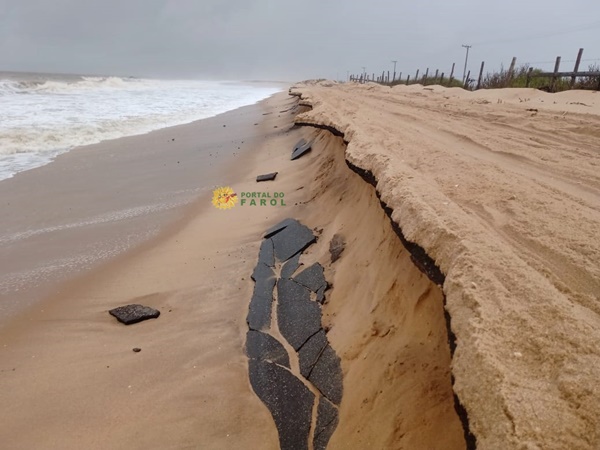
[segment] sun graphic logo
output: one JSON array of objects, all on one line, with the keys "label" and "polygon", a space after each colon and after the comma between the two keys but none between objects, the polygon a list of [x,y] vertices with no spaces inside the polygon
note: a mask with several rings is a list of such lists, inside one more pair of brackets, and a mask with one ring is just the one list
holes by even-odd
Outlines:
[{"label": "sun graphic logo", "polygon": [[217,208],[223,210],[233,208],[236,204],[238,199],[236,193],[229,187],[219,187],[213,191],[212,204]]}]

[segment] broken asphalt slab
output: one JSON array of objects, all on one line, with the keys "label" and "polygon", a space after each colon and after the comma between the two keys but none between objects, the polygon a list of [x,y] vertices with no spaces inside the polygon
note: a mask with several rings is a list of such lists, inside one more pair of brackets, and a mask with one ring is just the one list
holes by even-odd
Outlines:
[{"label": "broken asphalt slab", "polygon": [[321,289],[327,287],[327,283],[324,274],[324,269],[319,263],[315,263],[303,271],[294,278],[294,282],[295,281],[315,293],[316,293]]},{"label": "broken asphalt slab", "polygon": [[273,292],[276,282],[276,278],[273,269],[262,263],[258,263],[252,275],[255,284],[252,298],[250,302],[249,311],[246,319],[250,330],[266,330],[270,328],[272,304],[273,300]]},{"label": "broken asphalt slab", "polygon": [[143,321],[159,317],[160,313],[161,312],[150,307],[137,304],[132,304],[119,307],[109,310],[109,314],[113,316],[120,322],[126,325],[134,324]]},{"label": "broken asphalt slab", "polygon": [[257,182],[270,181],[275,180],[276,176],[277,176],[278,172],[272,172],[274,173],[265,174],[257,176],[256,181]]},{"label": "broken asphalt slab", "polygon": [[324,304],[325,300],[325,290],[327,289],[328,285],[326,285],[322,287],[316,292],[316,299],[321,305]]},{"label": "broken asphalt slab", "polygon": [[310,292],[302,286],[291,280],[280,279],[277,284],[277,296],[278,294],[277,318],[280,332],[284,337],[296,351],[313,335],[321,329],[321,312],[320,307],[317,303],[310,300]]},{"label": "broken asphalt slab", "polygon": [[314,366],[318,360],[326,346],[329,344],[325,333],[323,329],[321,329],[307,341],[298,351],[300,370],[301,374],[306,378],[309,376]]},{"label": "broken asphalt slab", "polygon": [[301,253],[299,252],[283,264],[280,274],[280,278],[287,279],[291,278],[300,265],[299,261]]},{"label": "broken asphalt slab", "polygon": [[336,407],[324,397],[320,395],[317,411],[317,421],[313,441],[313,446],[314,450],[326,450],[327,445],[337,426],[339,420],[338,415],[338,411]]},{"label": "broken asphalt slab", "polygon": [[341,402],[343,390],[341,365],[340,360],[331,346],[327,345],[323,351],[317,362],[314,366],[308,380],[329,400],[338,406]]},{"label": "broken asphalt slab", "polygon": [[272,267],[274,266],[274,250],[273,243],[271,239],[265,239],[262,243],[259,252],[259,259],[258,263],[261,264],[261,263],[267,266]]},{"label": "broken asphalt slab", "polygon": [[246,353],[249,358],[254,359],[273,362],[274,363],[289,368],[290,366],[288,353],[280,342],[268,334],[252,330],[247,331],[246,344]]},{"label": "broken asphalt slab", "polygon": [[305,249],[313,243],[316,242],[316,238],[310,229],[296,221],[293,221],[275,234],[271,238],[273,242],[275,255],[278,260],[282,262],[286,261],[291,257]]},{"label": "broken asphalt slab", "polygon": [[286,369],[269,362],[249,359],[249,370],[250,380],[253,390],[267,407],[271,413],[278,431],[281,450],[308,450],[308,442],[312,418],[312,410],[315,399],[314,395],[302,382]]},{"label": "broken asphalt slab", "polygon": [[[250,329],[247,333],[245,350],[249,360],[250,381],[254,391],[271,412],[279,434],[280,448],[286,450],[307,450],[311,446],[317,450],[325,450],[338,424],[338,410],[335,405],[340,403],[343,391],[343,378],[340,360],[328,341],[326,333],[321,324],[321,305],[325,291],[329,286],[325,278],[323,267],[316,262],[298,274],[302,252],[317,239],[311,230],[296,220],[289,217],[266,231],[259,253],[259,261],[251,277],[256,283],[248,314],[248,324]],[[290,362],[297,357],[299,364],[292,369]],[[319,404],[314,405],[316,390]],[[258,330],[269,330],[268,334]],[[279,279],[275,274],[279,270]]]},{"label": "broken asphalt slab", "polygon": [[306,141],[305,139],[301,139],[295,146],[292,152],[291,159],[291,160],[295,160],[299,158],[311,150],[311,144],[307,142]]},{"label": "broken asphalt slab", "polygon": [[271,237],[285,228],[290,225],[295,223],[296,224],[300,224],[296,219],[288,218],[287,218],[278,223],[270,228],[266,231],[263,237],[266,239]]}]

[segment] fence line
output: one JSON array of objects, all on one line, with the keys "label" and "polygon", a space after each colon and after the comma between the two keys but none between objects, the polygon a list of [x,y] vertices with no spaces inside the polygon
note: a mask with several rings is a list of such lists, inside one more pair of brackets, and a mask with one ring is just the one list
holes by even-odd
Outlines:
[{"label": "fence line", "polygon": [[[583,48],[580,48],[572,71],[560,71],[561,57],[556,58],[553,72],[543,72],[530,67],[527,72],[525,82],[526,87],[529,87],[533,78],[550,78],[550,84],[541,88],[551,92],[555,91],[557,82],[564,78],[570,78],[569,86],[572,90],[575,85],[577,78],[598,78],[598,84],[594,90],[600,90],[600,71],[579,71],[581,61],[596,61],[594,60],[582,60]],[[472,88],[472,84],[475,80],[470,78],[470,70],[466,75],[464,83],[454,78],[455,63],[453,62],[449,77],[445,78],[445,72],[435,69],[435,76],[429,77],[431,68],[427,67],[420,80],[419,75],[419,69],[416,70],[412,83],[435,84],[461,87],[471,90],[481,89],[484,78],[485,61],[482,60],[476,85]],[[406,84],[411,84],[411,74],[407,75],[404,81],[400,72],[398,78],[394,70],[390,81],[390,71],[383,70],[380,76],[376,76],[373,72],[370,77],[365,71],[359,75],[351,74],[348,81],[360,83],[373,82],[389,85]],[[513,56],[511,63],[503,81],[503,87],[509,86],[514,77],[517,58]]]}]

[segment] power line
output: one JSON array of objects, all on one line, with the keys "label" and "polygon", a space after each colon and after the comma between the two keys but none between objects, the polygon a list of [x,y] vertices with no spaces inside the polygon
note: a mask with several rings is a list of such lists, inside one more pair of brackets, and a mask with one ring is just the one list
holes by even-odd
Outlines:
[{"label": "power line", "polygon": [[[526,62],[522,64],[554,64],[556,60],[551,60],[553,61],[542,61]],[[600,61],[600,57],[596,59],[582,59],[581,62],[585,62]],[[566,63],[572,62],[576,62],[576,60],[561,60],[561,62]]]},{"label": "power line", "polygon": [[562,35],[585,31],[597,28],[600,28],[600,21],[596,21],[582,26],[572,27],[567,29],[559,30],[552,32],[525,36],[502,39],[484,41],[482,42],[476,43],[473,45],[480,46],[494,44],[514,42],[526,40],[531,40]]}]

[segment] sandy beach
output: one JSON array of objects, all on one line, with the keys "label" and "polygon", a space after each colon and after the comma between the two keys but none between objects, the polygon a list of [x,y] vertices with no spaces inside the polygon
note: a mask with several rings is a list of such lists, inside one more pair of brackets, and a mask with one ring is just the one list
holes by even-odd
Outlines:
[{"label": "sandy beach", "polygon": [[[244,321],[252,288],[250,278],[263,226],[286,212],[274,208],[221,211],[211,206],[211,185],[233,185],[242,190],[254,187],[255,168],[267,169],[278,161],[268,161],[276,148],[289,145],[286,128],[291,125],[291,112],[278,114],[295,103],[284,94],[272,100],[197,123],[96,145],[101,155],[122,144],[134,153],[136,148],[150,150],[160,164],[154,164],[146,153],[128,156],[140,166],[139,175],[150,173],[154,181],[160,173],[161,185],[147,192],[154,197],[169,189],[168,183],[181,184],[181,177],[192,188],[204,188],[205,195],[180,208],[155,238],[90,271],[53,286],[56,292],[45,292],[46,298],[4,326],[1,332],[3,416],[0,437],[8,448],[229,448],[242,438],[255,448],[276,448],[277,436],[269,415],[249,388],[246,357],[243,353]],[[161,310],[160,319],[126,328],[106,313],[113,307],[138,301]],[[175,146],[187,168],[170,174],[162,166],[166,146],[173,164],[177,164],[170,146]],[[133,223],[117,224],[107,231],[114,240],[149,220],[143,217]],[[61,157],[63,171],[84,160],[90,148],[77,150]],[[114,179],[100,185],[112,210],[120,199],[110,194]],[[121,175],[95,160],[98,178]],[[189,160],[190,147],[208,143],[209,151]],[[36,170],[41,173],[56,170],[54,164]],[[68,233],[63,239],[84,239]],[[135,346],[143,349],[139,354],[131,352]],[[165,217],[154,215],[149,219],[159,221]],[[237,156],[244,145],[243,156]],[[295,192],[289,191],[290,202]]]},{"label": "sandy beach", "polygon": [[600,245],[598,239],[600,216],[600,190],[598,141],[600,125],[600,102],[597,92],[572,91],[552,95],[530,89],[508,89],[471,92],[434,86],[399,86],[391,89],[372,84],[357,86],[325,83],[299,86],[291,91],[313,110],[295,118],[297,123],[329,130],[343,137],[348,144],[345,154],[347,162],[375,183],[378,194],[406,239],[422,247],[446,276],[443,286],[451,331],[457,338],[451,366],[455,391],[468,416],[463,423],[476,438],[477,448],[594,449],[600,444],[597,378],[600,371],[600,355],[594,343],[598,340],[600,287]]},{"label": "sandy beach", "polygon": [[[319,261],[330,285],[322,311],[324,330],[341,363],[344,392],[339,408],[339,422],[327,449],[597,449],[600,444],[599,399],[600,353],[596,347],[600,325],[600,244],[597,238],[600,220],[600,101],[597,93],[576,91],[558,94],[513,89],[473,92],[438,87],[357,85],[324,82],[299,84],[256,105],[188,125],[86,147],[64,155],[50,165],[19,175],[0,194],[3,204],[14,197],[5,228],[13,234],[40,215],[57,217],[41,232],[18,241],[0,267],[3,273],[14,273],[78,248],[74,243],[95,242],[107,249],[127,235],[140,236],[120,253],[74,273],[63,269],[36,285],[9,292],[7,319],[0,330],[0,442],[9,449],[279,449],[278,433],[270,412],[251,389],[245,345],[248,307],[254,286],[251,277],[265,230],[288,216],[298,219],[319,237],[299,259],[303,267]],[[210,204],[214,186],[230,186],[237,193],[260,191],[285,193],[285,206],[241,206],[222,211]],[[67,226],[73,217],[100,216],[156,203],[166,195],[170,206],[111,225],[101,222],[82,227]],[[125,327],[106,312],[127,303],[141,303],[160,310],[160,318]],[[303,137],[313,149],[297,161],[289,160],[293,146]],[[329,244],[336,234],[346,243],[341,258],[332,263]],[[276,181],[256,183],[256,175],[278,171]],[[71,203],[82,209],[69,213]]]}]

